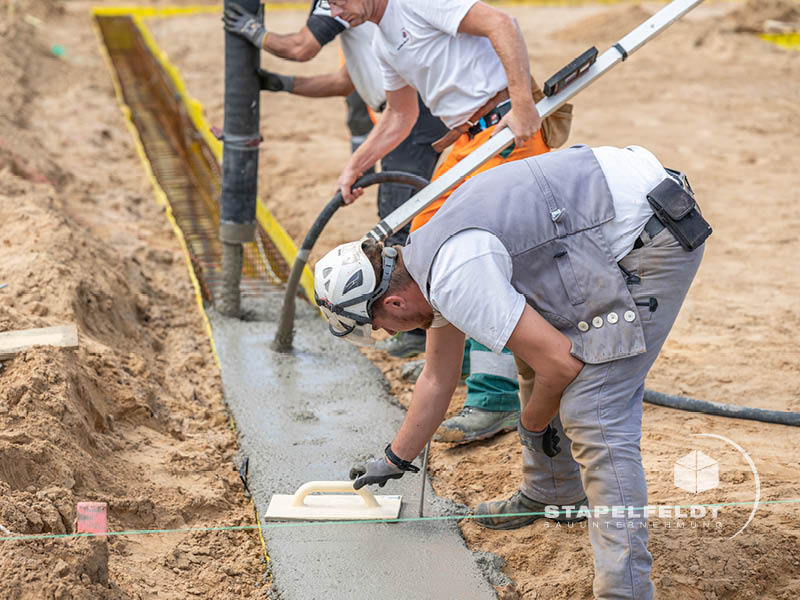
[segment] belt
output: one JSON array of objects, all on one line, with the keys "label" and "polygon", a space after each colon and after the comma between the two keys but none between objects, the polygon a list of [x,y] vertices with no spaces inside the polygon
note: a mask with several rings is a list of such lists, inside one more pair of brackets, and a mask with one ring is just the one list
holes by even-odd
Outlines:
[{"label": "belt", "polygon": [[467,131],[471,139],[482,131],[497,124],[507,112],[509,112],[511,108],[511,104],[510,99],[500,104],[491,110],[478,120],[478,122],[471,126]]},{"label": "belt", "polygon": [[497,93],[482,106],[464,123],[450,130],[440,139],[431,144],[435,152],[440,153],[455,142],[461,135],[479,124],[481,119],[490,112],[499,107],[500,104],[509,99],[509,93],[507,87]]},{"label": "belt", "polygon": [[[665,225],[654,213],[646,223],[642,232],[646,232],[651,239],[653,238],[665,228]],[[639,249],[646,244],[640,235],[636,240],[633,247],[635,249]]]}]

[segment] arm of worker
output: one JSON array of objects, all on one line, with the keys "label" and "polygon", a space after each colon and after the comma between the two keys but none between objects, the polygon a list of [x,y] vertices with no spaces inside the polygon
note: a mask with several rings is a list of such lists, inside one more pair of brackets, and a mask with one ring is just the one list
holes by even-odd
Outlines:
[{"label": "arm of worker", "polygon": [[517,146],[522,145],[536,133],[541,126],[541,119],[532,98],[529,60],[525,41],[515,19],[509,15],[482,2],[477,2],[471,7],[462,20],[458,28],[458,32],[488,38],[496,52],[506,72],[512,108],[496,126],[495,133],[506,127],[511,128]]},{"label": "arm of worker", "polygon": [[365,141],[351,157],[341,174],[337,183],[346,204],[350,204],[364,193],[362,188],[351,189],[353,183],[367,170],[401,143],[409,134],[417,119],[419,110],[416,90],[407,85],[399,89],[386,92],[386,108]]},{"label": "arm of worker", "polygon": [[288,60],[300,62],[305,62],[311,60],[318,54],[322,47],[307,26],[305,26],[297,32],[289,34],[278,34],[271,31],[263,38],[262,49],[275,56]]},{"label": "arm of worker", "polygon": [[[309,61],[318,54],[322,46],[344,29],[342,25],[332,19],[334,26],[320,24],[321,17],[311,15],[306,25],[298,31],[290,34],[280,34],[268,31],[255,15],[247,11],[236,3],[232,3],[226,8],[223,19],[225,29],[246,39],[255,46],[283,59],[301,62]],[[315,32],[310,28],[315,27]],[[320,36],[325,41],[320,41]]]},{"label": "arm of worker", "polygon": [[[454,391],[459,380],[465,340],[464,334],[449,323],[445,326],[428,329],[426,344],[426,362],[422,372],[415,385],[409,409],[402,425],[390,446],[392,453],[401,460],[410,463],[418,456],[444,418]],[[377,484],[382,488],[388,480],[402,477],[405,471],[385,457],[355,465],[350,471],[350,478],[354,480],[354,488],[359,489],[365,485]]]},{"label": "arm of worker", "polygon": [[274,92],[285,91],[297,95],[307,97],[323,97],[346,96],[354,91],[354,86],[345,65],[337,71],[326,74],[307,77],[283,75],[259,68],[259,75],[261,82],[261,89]]},{"label": "arm of worker", "polygon": [[536,373],[531,397],[526,403],[520,419],[522,426],[529,432],[540,432],[546,428],[558,412],[562,394],[566,388],[577,376],[583,367],[583,363],[571,355],[571,342],[567,337],[551,325],[531,307],[526,304],[520,318],[507,343],[507,347],[513,351],[515,355],[526,362]]},{"label": "arm of worker", "polygon": [[415,385],[407,415],[392,443],[392,451],[403,460],[413,460],[423,449],[443,420],[460,377],[464,351],[465,335],[451,323],[442,327],[428,328],[426,339],[426,360],[422,371]]}]

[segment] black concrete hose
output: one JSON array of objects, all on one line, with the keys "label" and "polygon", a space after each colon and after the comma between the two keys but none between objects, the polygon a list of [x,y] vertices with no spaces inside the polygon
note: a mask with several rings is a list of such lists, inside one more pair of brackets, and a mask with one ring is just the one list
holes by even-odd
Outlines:
[{"label": "black concrete hose", "polygon": [[[343,204],[342,192],[337,192],[333,198],[325,207],[317,218],[308,232],[299,250],[288,279],[278,324],[278,328],[272,346],[273,350],[286,353],[292,350],[295,309],[295,301],[301,277],[311,251],[317,239],[332,216]],[[397,171],[389,171],[366,175],[360,178],[353,184],[353,188],[364,188],[372,185],[386,183],[396,183],[408,185],[414,188],[418,191],[428,185],[428,181],[424,178],[413,174]]]},{"label": "black concrete hose", "polygon": [[795,426],[800,426],[800,413],[785,411],[768,410],[706,401],[680,396],[665,394],[645,389],[643,400],[648,403],[681,410],[726,417]]}]

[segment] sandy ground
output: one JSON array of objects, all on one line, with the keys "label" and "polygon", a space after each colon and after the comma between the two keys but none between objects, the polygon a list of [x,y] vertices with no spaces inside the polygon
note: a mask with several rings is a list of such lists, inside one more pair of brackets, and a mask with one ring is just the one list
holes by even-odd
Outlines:
[{"label": "sandy ground", "polygon": [[[195,301],[182,253],[145,176],[118,107],[110,79],[89,21],[88,4],[21,2],[13,19],[0,22],[0,255],[0,282],[9,284],[0,293],[0,331],[76,322],[81,340],[78,349],[33,349],[4,362],[0,375],[0,525],[13,534],[60,534],[73,532],[76,501],[105,501],[109,507],[109,527],[112,531],[250,525],[256,522],[231,461],[237,445],[223,404],[219,376]],[[258,596],[263,572],[260,541],[253,531],[238,531],[53,540],[3,542],[0,557],[0,597],[12,599],[187,598],[238,598]],[[62,61],[50,55],[52,43],[64,44],[67,54]]]},{"label": "sandy ground", "polygon": [[[18,533],[70,531],[75,500],[108,500],[114,529],[247,524],[253,519],[229,464],[235,441],[226,425],[217,376],[176,243],[151,195],[125,129],[83,3],[27,3],[18,6],[13,23],[0,20],[0,78],[13,84],[0,90],[0,283],[0,331],[77,321],[82,335],[79,351],[36,350],[7,363],[0,373],[0,524]],[[648,146],[667,165],[687,170],[714,231],[700,272],[675,328],[647,383],[653,389],[722,402],[800,411],[800,355],[794,343],[799,322],[800,277],[793,261],[800,250],[797,215],[800,54],[767,43],[746,32],[768,19],[799,21],[794,4],[768,2],[706,4],[577,97],[571,143]],[[4,597],[245,597],[259,595],[258,539],[247,533],[112,538],[105,549],[74,541],[4,542],[0,583]],[[762,501],[800,498],[798,433],[786,427],[695,415],[646,405],[642,451],[653,505],[753,501],[755,481],[745,459],[727,443],[698,433],[724,435],[745,449],[759,471]],[[750,508],[722,508],[717,520],[655,519],[650,543],[659,598],[795,598],[800,587],[800,552],[797,504],[761,506],[744,533],[729,539],[748,519]],[[333,193],[332,189],[349,151],[342,99],[304,99],[273,93],[262,97],[260,188],[263,200],[297,241]],[[467,520],[461,528],[470,547],[500,554],[514,584],[499,591],[504,598],[591,598],[592,557],[585,527],[557,528],[543,521],[514,532],[484,531]],[[656,4],[616,6],[510,7],[526,35],[534,74],[540,81],[594,43],[601,51],[658,8]],[[520,450],[515,436],[459,447],[434,443],[430,465],[436,493],[473,507],[480,501],[508,496],[518,486]],[[181,70],[191,93],[205,103],[210,122],[222,125],[222,36],[217,15],[149,21],[156,38]],[[720,487],[694,496],[673,486],[673,462],[697,448],[720,462]],[[372,196],[336,214],[317,245],[313,259],[337,243],[361,237],[377,220]],[[285,73],[324,73],[339,66],[335,43],[306,65],[264,57],[264,66]],[[401,402],[408,403],[411,388],[398,376],[402,363],[373,354]],[[290,32],[304,24],[304,12],[269,13],[268,27]],[[68,47],[65,60],[53,59],[47,51],[52,42]],[[27,12],[49,24],[47,32],[21,18]],[[461,388],[450,409],[456,413],[464,396]]]}]

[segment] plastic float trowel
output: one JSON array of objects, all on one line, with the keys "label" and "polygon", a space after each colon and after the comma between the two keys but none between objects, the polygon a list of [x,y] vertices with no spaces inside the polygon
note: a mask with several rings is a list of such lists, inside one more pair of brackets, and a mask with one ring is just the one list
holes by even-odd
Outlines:
[{"label": "plastic float trowel", "polygon": [[386,495],[376,496],[365,486],[358,490],[353,489],[353,481],[312,481],[301,486],[293,495],[279,494],[273,495],[264,516],[265,520],[372,520],[395,519],[400,515],[401,495]]}]

